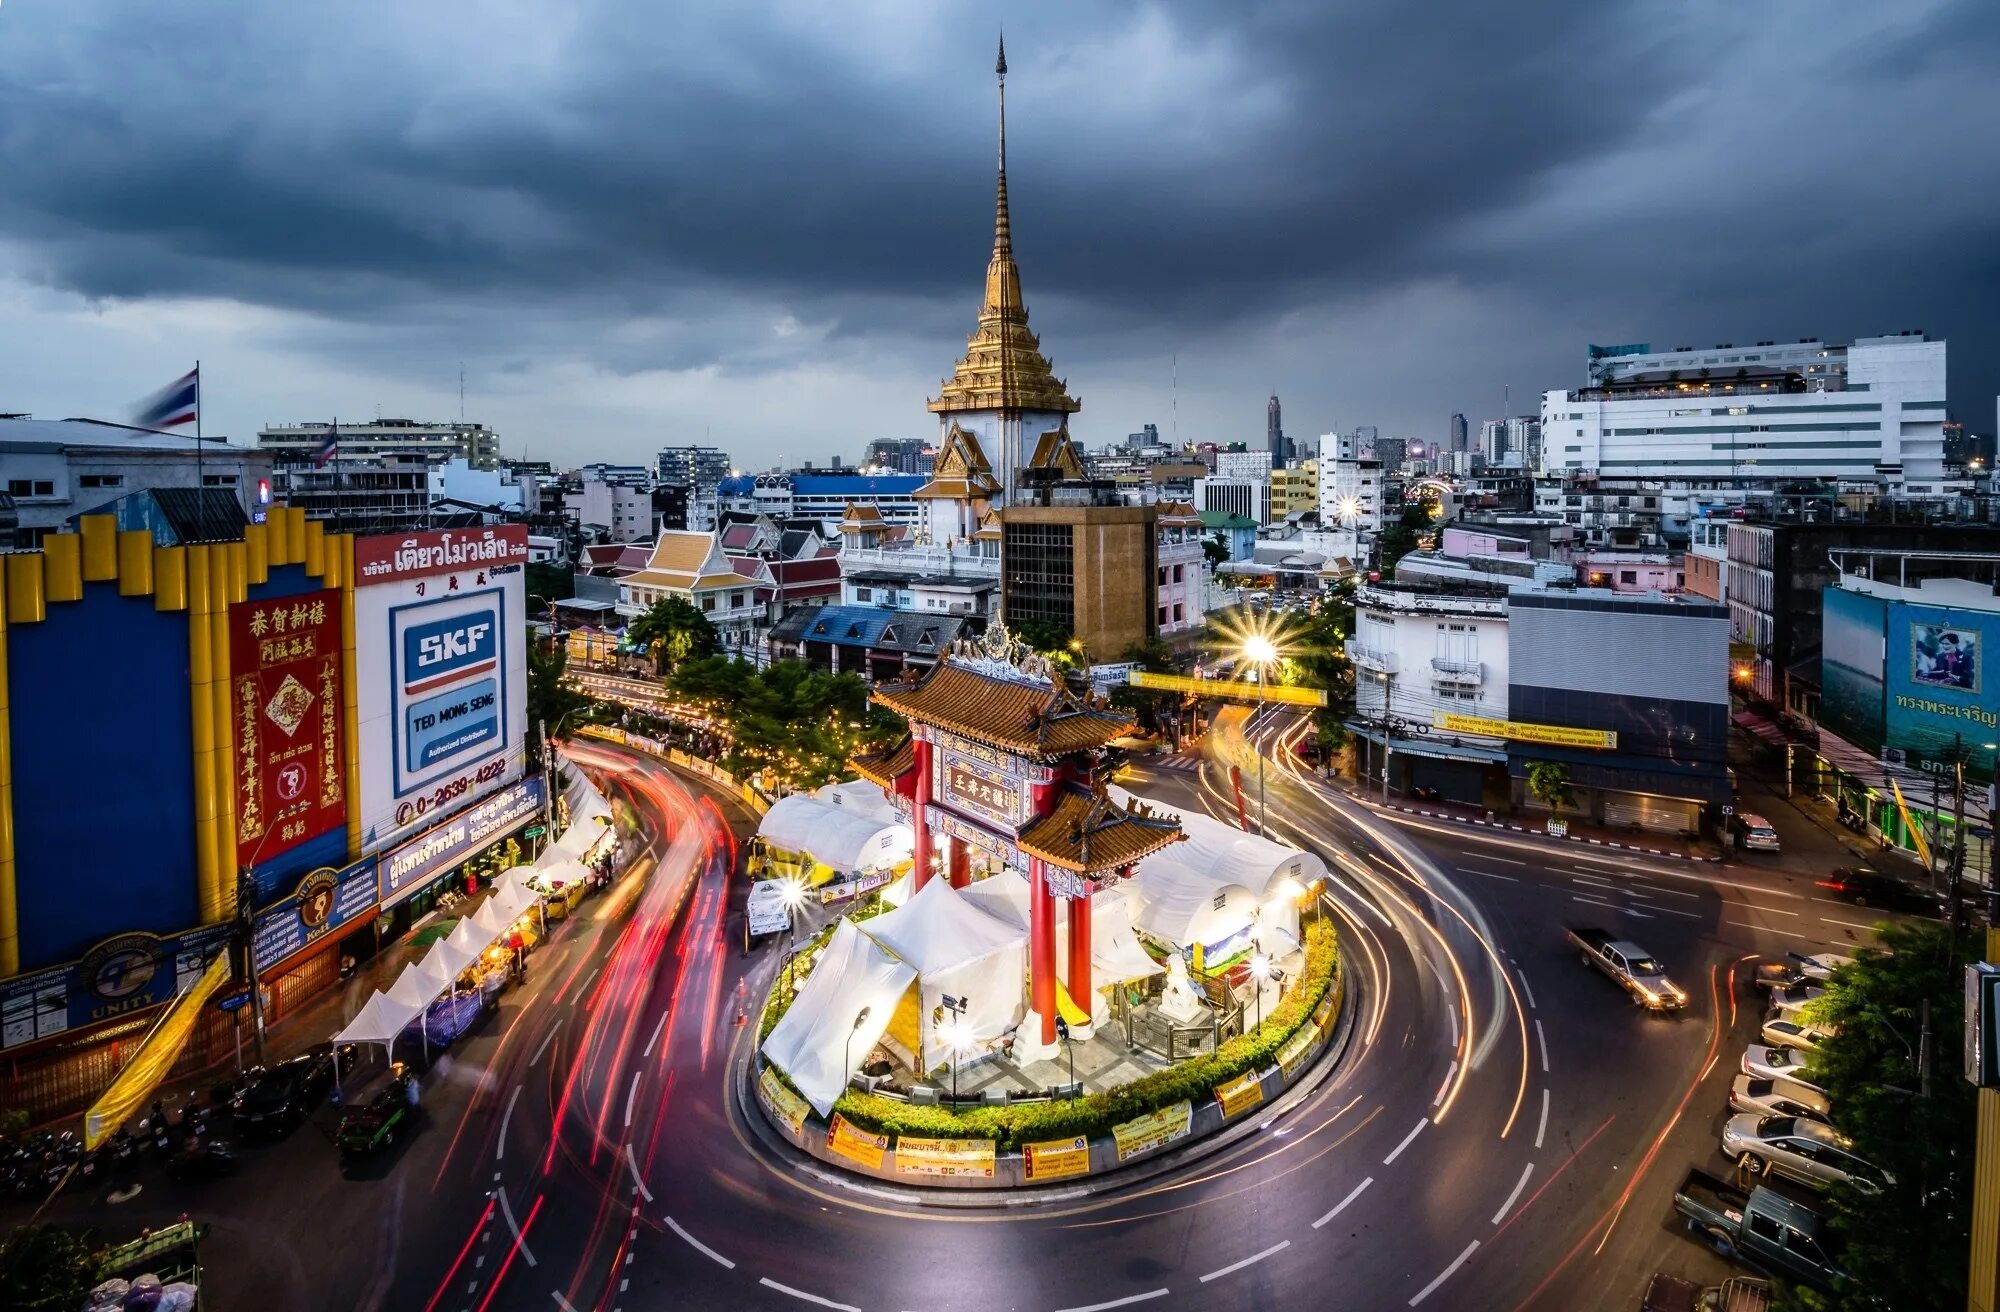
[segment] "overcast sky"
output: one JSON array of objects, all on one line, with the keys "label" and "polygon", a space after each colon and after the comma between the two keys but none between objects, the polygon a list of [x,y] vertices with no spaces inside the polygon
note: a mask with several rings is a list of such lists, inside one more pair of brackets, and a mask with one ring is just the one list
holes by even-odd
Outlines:
[{"label": "overcast sky", "polygon": [[1266,395],[1277,390],[1295,437],[1363,423],[1424,440],[1443,435],[1448,415],[1536,411],[1541,389],[1581,384],[1585,343],[1706,344],[1924,329],[1950,340],[1951,404],[1976,431],[1992,431],[2000,368],[2000,10],[1989,0],[1858,5],[1366,0],[1158,4],[689,0],[345,0],[336,6],[209,0],[7,0],[0,8],[0,410],[126,418],[132,401],[202,359],[208,428],[246,440],[267,421],[456,416],[462,362],[467,414],[499,429],[507,455],[628,461],[706,435],[746,467],[857,454],[871,437],[935,435],[925,406],[971,330],[991,237],[994,25],[1007,22],[1013,227],[1034,327],[1084,407],[1072,430],[1092,446],[1156,422],[1182,438],[1261,441]]}]

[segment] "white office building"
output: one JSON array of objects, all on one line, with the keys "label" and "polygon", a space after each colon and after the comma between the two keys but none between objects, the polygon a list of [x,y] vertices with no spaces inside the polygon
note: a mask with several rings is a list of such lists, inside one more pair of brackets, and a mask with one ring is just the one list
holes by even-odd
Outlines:
[{"label": "white office building", "polygon": [[1243,479],[1218,476],[1194,479],[1194,506],[1197,513],[1214,511],[1237,514],[1261,524],[1269,521],[1269,479]]},{"label": "white office building", "polygon": [[1267,480],[1272,469],[1271,454],[1268,450],[1254,451],[1220,451],[1216,453],[1215,473],[1221,477],[1248,481]]},{"label": "white office building", "polygon": [[1655,352],[1646,347],[1591,348],[1590,387],[1545,393],[1542,416],[1544,467],[1551,472],[1593,471],[1607,478],[1766,480],[1808,478],[1850,481],[1913,497],[1946,495],[1963,485],[1947,482],[1944,458],[1946,344],[1915,332],[1838,344],[1815,341]]},{"label": "white office building", "polygon": [[1354,595],[1356,626],[1346,650],[1355,667],[1355,724],[1370,774],[1380,789],[1385,735],[1391,755],[1406,757],[1393,776],[1440,789],[1447,798],[1466,804],[1480,804],[1485,771],[1505,761],[1505,739],[1453,729],[1442,715],[1504,721],[1507,717],[1510,670],[1506,589],[1457,582],[1450,585],[1360,585]]},{"label": "white office building", "polygon": [[1322,528],[1368,533],[1381,531],[1383,523],[1383,478],[1381,462],[1374,460],[1324,460],[1320,462],[1319,517]]},{"label": "white office building", "polygon": [[[426,422],[403,419],[379,419],[371,421],[337,421],[336,449],[341,458],[402,457],[439,460],[462,457],[475,469],[496,469],[500,457],[497,433],[478,422]],[[310,461],[317,456],[335,425],[333,421],[268,426],[257,431],[257,448],[271,453],[279,461]]]}]

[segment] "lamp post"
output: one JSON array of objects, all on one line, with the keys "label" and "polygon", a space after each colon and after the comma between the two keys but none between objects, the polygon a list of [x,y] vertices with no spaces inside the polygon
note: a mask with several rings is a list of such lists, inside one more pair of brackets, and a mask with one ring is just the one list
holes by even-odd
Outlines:
[{"label": "lamp post", "polygon": [[846,1040],[844,1050],[844,1071],[850,1084],[853,1076],[851,1049],[853,1036],[867,1020],[871,1013],[871,1007],[863,1006],[857,1014]]},{"label": "lamp post", "polygon": [[[1280,654],[1269,636],[1259,633],[1246,638],[1242,651],[1243,657],[1257,669],[1259,715],[1267,704],[1266,688],[1270,667]],[[1252,745],[1258,760],[1259,836],[1266,836],[1265,754],[1256,747],[1253,738]]]},{"label": "lamp post", "polygon": [[793,964],[795,960],[796,918],[805,901],[805,886],[802,880],[795,878],[784,880],[780,890],[782,902],[787,911],[787,949],[785,987],[788,997],[792,990]]},{"label": "lamp post", "polygon": [[1073,1100],[1077,1095],[1077,1091],[1074,1070],[1074,1056],[1070,1030],[1066,1021],[1059,1016],[1056,1021],[1057,1034],[1063,1043],[1066,1052],[1068,1076],[1068,1095]]},{"label": "lamp post", "polygon": [[1253,1030],[1261,1028],[1261,1002],[1264,985],[1273,975],[1272,959],[1262,951],[1260,944],[1256,944],[1249,965],[1250,973],[1256,982],[1255,997],[1255,1023]]}]

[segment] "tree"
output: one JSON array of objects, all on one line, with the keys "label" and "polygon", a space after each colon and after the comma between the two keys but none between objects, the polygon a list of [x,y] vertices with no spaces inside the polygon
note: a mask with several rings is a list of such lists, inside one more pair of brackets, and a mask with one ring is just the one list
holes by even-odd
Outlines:
[{"label": "tree", "polygon": [[1292,682],[1325,690],[1328,702],[1314,713],[1316,739],[1322,753],[1330,755],[1345,744],[1350,736],[1345,722],[1355,714],[1355,672],[1345,646],[1355,627],[1351,590],[1326,594],[1297,628],[1291,644],[1294,653],[1288,673]]},{"label": "tree", "polygon": [[1559,815],[1563,809],[1573,806],[1575,801],[1568,767],[1560,762],[1541,761],[1530,763],[1527,779],[1530,794]]},{"label": "tree", "polygon": [[652,654],[656,670],[662,673],[670,672],[686,661],[710,657],[720,650],[720,641],[714,626],[702,612],[685,599],[669,596],[656,602],[627,627],[626,642],[645,648]]},{"label": "tree", "polygon": [[543,562],[531,562],[525,566],[525,585],[529,601],[536,604],[536,609],[574,597],[574,577],[569,570]]},{"label": "tree", "polygon": [[1419,543],[1419,533],[1429,528],[1431,520],[1429,511],[1423,502],[1405,505],[1397,522],[1384,530],[1378,538],[1379,570],[1385,577],[1391,575],[1401,557],[1416,549]]},{"label": "tree", "polygon": [[1023,618],[1018,620],[1010,619],[1006,621],[1010,634],[1036,652],[1066,662],[1069,657],[1069,645],[1073,635],[1068,625],[1052,621]]},{"label": "tree", "polygon": [[1836,972],[1824,997],[1807,1006],[1801,1016],[1838,1030],[1811,1054],[1810,1079],[1828,1092],[1833,1127],[1851,1140],[1857,1155],[1893,1177],[1873,1196],[1842,1185],[1827,1195],[1832,1228],[1839,1242],[1839,1262],[1852,1280],[1830,1296],[1802,1290],[1781,1289],[1780,1307],[1829,1312],[1895,1307],[1899,1312],[1943,1312],[1966,1304],[1976,1119],[1976,1090],[1960,1077],[1951,1056],[1963,1027],[1962,971],[1978,957],[1976,939],[1955,948],[1947,925],[1921,922],[1881,926],[1880,947],[1861,950],[1855,963]]},{"label": "tree", "polygon": [[[1109,699],[1113,707],[1133,713],[1142,729],[1156,733],[1172,733],[1178,719],[1177,713],[1183,702],[1182,694],[1138,687],[1126,684],[1112,690]],[[1157,637],[1150,637],[1133,644],[1120,659],[1134,664],[1141,670],[1156,673],[1176,673],[1172,646]]]},{"label": "tree", "polygon": [[1201,540],[1205,557],[1211,566],[1219,567],[1230,559],[1230,547],[1216,535],[1208,535]]},{"label": "tree", "polygon": [[92,1247],[78,1235],[50,1226],[21,1225],[0,1241],[0,1312],[68,1312],[83,1305],[96,1281],[96,1265]]},{"label": "tree", "polygon": [[531,768],[541,768],[541,729],[545,724],[550,732],[556,732],[564,717],[583,712],[597,704],[596,700],[567,681],[567,648],[564,643],[536,641],[531,632],[528,643],[527,705],[528,713],[527,759]]}]

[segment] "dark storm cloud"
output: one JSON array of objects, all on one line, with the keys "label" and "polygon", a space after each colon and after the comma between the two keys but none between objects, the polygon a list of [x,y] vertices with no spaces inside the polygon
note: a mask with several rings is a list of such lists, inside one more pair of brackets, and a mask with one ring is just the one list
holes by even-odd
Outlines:
[{"label": "dark storm cloud", "polygon": [[[661,368],[779,369],[796,353],[927,338],[940,358],[968,325],[991,201],[991,13],[935,7],[594,4],[292,7],[190,0],[174,6],[8,5],[0,14],[0,229],[29,252],[29,276],[94,297],[218,296],[323,315],[328,350],[387,364],[431,334],[511,360],[561,350],[616,372]],[[1984,428],[1994,388],[1995,116],[1978,89],[1997,49],[1991,4],[1910,4],[1883,15],[1781,13],[1732,5],[1190,3],[1011,6],[1013,193],[1031,303],[1061,305],[1064,364],[1120,358],[1132,332],[1187,339],[1437,283],[1457,288],[1508,334],[1508,304],[1530,305],[1548,340],[1496,340],[1495,356],[1535,388],[1573,383],[1584,340],[1849,335],[1920,325],[1953,338],[1954,401]],[[1441,393],[1498,382],[1500,374],[1451,380],[1452,361],[1422,365]],[[773,340],[770,321],[782,311],[809,331]]]}]

